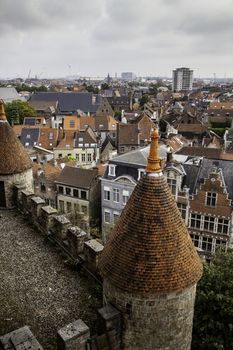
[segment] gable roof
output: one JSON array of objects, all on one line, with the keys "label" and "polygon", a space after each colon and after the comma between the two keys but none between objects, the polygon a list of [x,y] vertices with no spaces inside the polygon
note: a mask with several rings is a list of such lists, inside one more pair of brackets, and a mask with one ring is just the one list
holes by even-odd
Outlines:
[{"label": "gable roof", "polygon": [[[101,96],[86,92],[37,92],[39,93],[34,93],[31,97],[30,101],[58,101],[58,106],[61,113],[77,113],[77,110],[81,110],[85,113],[95,113],[97,110],[101,102]],[[93,97],[95,97],[95,101],[93,104]]]},{"label": "gable roof", "polygon": [[[144,167],[147,163],[147,160],[150,148],[150,144],[148,146],[141,148],[119,155],[115,157],[109,161],[110,164],[119,163],[125,163],[129,165],[140,165]],[[166,159],[167,155],[167,148],[162,144],[161,143],[158,150],[160,159]]]},{"label": "gable roof", "polygon": [[118,145],[138,145],[139,143],[139,135],[138,124],[119,124],[118,131]]},{"label": "gable roof", "polygon": [[38,145],[39,138],[40,132],[40,128],[28,128],[26,127],[22,129],[21,134],[20,140],[24,147],[33,147],[34,145]]},{"label": "gable roof", "polygon": [[88,189],[90,188],[93,181],[97,178],[98,174],[98,170],[96,169],[88,169],[78,168],[66,166],[62,171],[62,172],[58,178],[57,177],[56,183],[63,184],[70,186],[79,188]]},{"label": "gable roof", "polygon": [[85,144],[88,144],[89,146],[86,147],[88,147],[90,147],[90,145],[91,144],[95,144],[97,143],[97,139],[90,131],[89,133],[89,129],[88,129],[84,131],[77,132],[75,136],[75,143],[74,147],[85,147]]},{"label": "gable roof", "polygon": [[221,160],[207,159],[203,159],[201,168],[198,180],[198,184],[200,184],[204,178],[208,178],[211,171],[212,171],[213,167],[215,167],[218,169],[222,169],[222,172],[223,176],[230,199],[233,199],[233,175],[232,177],[233,171],[233,161]]},{"label": "gable roof", "polygon": [[25,101],[25,98],[20,96],[14,87],[0,87],[0,99],[1,99],[6,103],[10,103],[15,100],[20,100]]}]

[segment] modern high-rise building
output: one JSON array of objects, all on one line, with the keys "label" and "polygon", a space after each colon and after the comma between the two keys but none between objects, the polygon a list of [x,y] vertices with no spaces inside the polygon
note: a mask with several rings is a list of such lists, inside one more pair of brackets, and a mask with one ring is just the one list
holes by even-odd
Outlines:
[{"label": "modern high-rise building", "polygon": [[193,80],[193,70],[188,69],[190,68],[181,67],[183,68],[178,68],[174,70],[173,71],[173,78],[172,87],[173,91],[190,90],[192,90]]},{"label": "modern high-rise building", "polygon": [[121,78],[122,80],[131,81],[135,79],[135,75],[131,72],[122,72],[121,74]]}]

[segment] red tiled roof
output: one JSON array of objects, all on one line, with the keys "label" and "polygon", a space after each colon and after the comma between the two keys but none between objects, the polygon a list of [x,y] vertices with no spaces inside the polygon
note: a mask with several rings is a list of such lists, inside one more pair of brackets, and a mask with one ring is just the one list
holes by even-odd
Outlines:
[{"label": "red tiled roof", "polygon": [[20,173],[32,167],[31,161],[28,155],[23,146],[16,136],[12,128],[6,120],[2,101],[0,101],[0,174],[3,175],[13,174]]}]

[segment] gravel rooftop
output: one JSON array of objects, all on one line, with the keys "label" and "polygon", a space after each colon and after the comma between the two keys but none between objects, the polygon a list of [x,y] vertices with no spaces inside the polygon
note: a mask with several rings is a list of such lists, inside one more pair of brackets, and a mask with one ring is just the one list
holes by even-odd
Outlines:
[{"label": "gravel rooftop", "polygon": [[51,350],[56,348],[56,336],[57,330],[69,323],[80,318],[90,326],[94,326],[96,318],[96,308],[101,307],[99,288],[94,281],[90,279],[83,274],[73,270],[65,264],[65,258],[58,249],[45,239],[37,230],[30,226],[24,218],[15,211],[0,211],[0,316],[0,335],[2,335],[27,324],[45,350]]}]

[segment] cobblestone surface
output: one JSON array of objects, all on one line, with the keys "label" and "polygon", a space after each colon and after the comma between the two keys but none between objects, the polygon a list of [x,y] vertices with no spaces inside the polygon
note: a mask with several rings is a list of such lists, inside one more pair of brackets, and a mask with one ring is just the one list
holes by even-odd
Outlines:
[{"label": "cobblestone surface", "polygon": [[89,325],[94,325],[96,317],[95,309],[100,306],[100,299],[97,292],[98,288],[93,281],[81,274],[72,270],[65,265],[64,260],[56,247],[52,246],[39,232],[33,228],[15,211],[0,211],[0,335],[1,335],[27,324],[46,350],[55,349],[56,332],[60,328],[76,319],[81,318]]}]

